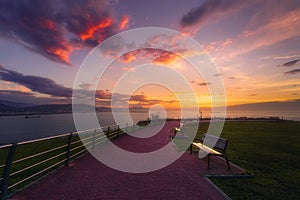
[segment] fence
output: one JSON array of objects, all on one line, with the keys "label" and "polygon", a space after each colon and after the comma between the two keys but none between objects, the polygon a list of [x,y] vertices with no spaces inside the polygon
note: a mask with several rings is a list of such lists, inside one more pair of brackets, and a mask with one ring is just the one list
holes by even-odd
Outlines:
[{"label": "fence", "polygon": [[1,200],[6,200],[11,195],[39,178],[46,175],[60,167],[69,165],[71,160],[73,160],[83,154],[88,150],[94,148],[98,145],[104,143],[108,140],[111,140],[131,131],[141,128],[141,127],[134,124],[129,125],[127,124],[122,128],[118,125],[103,127],[100,129],[93,129],[84,131],[65,134],[34,140],[9,144],[4,145],[0,145],[0,174],[2,173],[0,189]]}]

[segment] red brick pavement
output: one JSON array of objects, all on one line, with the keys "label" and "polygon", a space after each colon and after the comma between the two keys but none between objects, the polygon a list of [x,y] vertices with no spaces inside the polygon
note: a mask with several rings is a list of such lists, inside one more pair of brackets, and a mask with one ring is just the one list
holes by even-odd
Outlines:
[{"label": "red brick pavement", "polygon": [[[225,197],[204,178],[201,174],[226,174],[239,173],[241,170],[232,165],[232,170],[228,170],[224,161],[218,158],[212,157],[211,166],[211,170],[206,170],[206,159],[200,159],[195,155],[189,155],[189,153],[184,153],[180,158],[170,165],[162,169],[153,172],[143,173],[131,173],[121,172],[108,167],[95,159],[92,155],[88,154],[74,161],[70,166],[60,169],[18,193],[11,198],[13,200],[38,200],[42,199],[59,200],[86,200],[109,199],[170,199],[174,200],[179,199],[224,199]],[[178,122],[168,122],[160,132],[161,133],[146,139],[138,139],[128,136],[124,136],[114,140],[116,144],[128,150],[133,150],[137,152],[147,152],[155,147],[161,147],[169,141],[169,130],[177,125]]]}]

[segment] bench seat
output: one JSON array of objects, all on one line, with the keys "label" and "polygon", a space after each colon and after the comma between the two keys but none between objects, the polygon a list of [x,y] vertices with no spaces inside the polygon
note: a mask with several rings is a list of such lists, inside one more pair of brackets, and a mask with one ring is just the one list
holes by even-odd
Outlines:
[{"label": "bench seat", "polygon": [[193,145],[206,152],[212,154],[220,155],[223,154],[219,152],[201,143],[192,142],[192,146]]},{"label": "bench seat", "polygon": [[[225,151],[226,151],[228,140],[223,138],[218,137],[213,135],[207,134],[203,134],[201,141],[202,142],[192,142],[190,145],[190,154],[192,154],[192,150],[193,146],[194,146],[201,150],[206,152],[208,157],[207,160],[208,160],[207,169],[209,169],[210,161],[210,156],[220,156],[225,158],[227,165],[228,169],[231,169],[229,163],[228,158]],[[212,148],[203,144],[204,142],[204,141],[208,143],[215,143],[214,147]]]}]

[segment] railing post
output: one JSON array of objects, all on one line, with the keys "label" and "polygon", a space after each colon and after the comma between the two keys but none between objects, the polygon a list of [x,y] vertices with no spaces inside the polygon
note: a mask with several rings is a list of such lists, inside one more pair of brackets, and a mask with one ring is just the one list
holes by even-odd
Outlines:
[{"label": "railing post", "polygon": [[94,150],[95,146],[95,141],[96,133],[96,129],[95,127],[93,134],[93,139],[92,150]]},{"label": "railing post", "polygon": [[107,131],[107,137],[109,137],[110,130],[110,126],[108,126]]},{"label": "railing post", "polygon": [[65,166],[69,166],[70,156],[71,143],[72,139],[73,133],[69,133],[71,134],[68,136],[67,144],[66,153],[66,157]]},{"label": "railing post", "polygon": [[1,200],[6,200],[8,195],[8,191],[9,179],[10,175],[9,177],[11,167],[13,160],[13,159],[17,145],[16,143],[13,143],[9,150],[7,158],[5,167],[3,173],[3,178],[1,184]]},{"label": "railing post", "polygon": [[117,132],[118,138],[120,135],[120,128],[118,124],[117,126]]}]

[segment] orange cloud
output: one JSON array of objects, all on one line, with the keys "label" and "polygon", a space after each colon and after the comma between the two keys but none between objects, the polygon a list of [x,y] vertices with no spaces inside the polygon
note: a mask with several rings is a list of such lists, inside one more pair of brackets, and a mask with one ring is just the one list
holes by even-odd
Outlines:
[{"label": "orange cloud", "polygon": [[121,57],[121,61],[126,62],[124,63],[128,63],[134,60],[136,60],[136,54],[138,54],[134,52],[130,52],[125,54]]},{"label": "orange cloud", "polygon": [[52,47],[47,49],[47,52],[56,56],[61,60],[65,62],[66,63],[70,63],[69,56],[72,52],[73,51],[71,47],[70,46],[66,46],[67,49],[60,49]]},{"label": "orange cloud", "polygon": [[128,27],[129,20],[129,16],[123,16],[120,24],[119,29],[122,30]]},{"label": "orange cloud", "polygon": [[105,18],[103,19],[99,22],[100,23],[94,26],[93,25],[89,26],[88,30],[86,30],[86,32],[80,35],[80,37],[82,40],[86,40],[92,38],[95,32],[101,29],[107,28],[108,27],[112,25],[112,19],[110,18]]},{"label": "orange cloud", "polygon": [[170,106],[175,107],[178,105],[178,101],[175,99],[168,100],[166,99],[160,99],[152,98],[143,94],[135,94],[130,97],[129,102],[128,102],[130,106],[137,106],[135,105],[141,106],[145,108],[149,108],[147,107],[158,104],[166,105]]},{"label": "orange cloud", "polygon": [[123,62],[128,63],[139,58],[142,59],[146,58],[150,58],[151,59],[153,64],[169,65],[175,63],[180,57],[174,53],[161,50],[157,49],[142,49],[134,51],[125,54],[121,57],[118,59]]},{"label": "orange cloud", "polygon": [[7,90],[16,91],[25,92],[23,93],[27,92],[31,92],[32,90],[22,85],[17,84],[12,82],[6,81],[1,81],[2,84],[0,86],[0,90]]},{"label": "orange cloud", "polygon": [[164,53],[160,54],[160,56],[154,59],[153,62],[155,64],[169,65],[175,63],[179,58],[179,56],[173,53],[167,52],[162,52]]},{"label": "orange cloud", "polygon": [[125,71],[135,71],[135,68],[129,67],[123,67],[122,69]]}]

